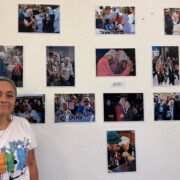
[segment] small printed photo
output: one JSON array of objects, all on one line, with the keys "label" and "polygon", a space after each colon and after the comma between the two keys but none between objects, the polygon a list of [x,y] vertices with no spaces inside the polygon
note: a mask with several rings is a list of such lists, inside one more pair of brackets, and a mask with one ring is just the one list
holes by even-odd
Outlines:
[{"label": "small printed photo", "polygon": [[180,93],[154,93],[154,117],[156,121],[169,120],[180,120]]},{"label": "small printed photo", "polygon": [[153,46],[152,49],[152,56],[153,76],[153,86],[176,86],[180,84],[179,75],[179,52],[178,47],[172,46]]},{"label": "small printed photo", "polygon": [[14,110],[13,115],[25,118],[31,123],[45,123],[45,95],[38,95],[31,94],[33,95],[18,95],[16,99],[15,106]]},{"label": "small printed photo", "polygon": [[144,121],[144,109],[143,94],[141,93],[113,93],[109,94],[104,94],[104,120],[105,122],[112,121],[116,121],[120,122],[125,121]]},{"label": "small printed photo", "polygon": [[135,7],[129,7],[113,6],[115,7],[107,6],[97,6],[95,10],[96,28],[96,34],[135,34]]},{"label": "small printed photo", "polygon": [[108,173],[112,173],[127,172],[136,171],[136,160],[135,141],[135,131],[131,130],[127,130],[129,131],[107,131],[107,148],[108,168]]},{"label": "small printed photo", "polygon": [[13,80],[17,88],[18,87],[23,87],[23,47],[21,46],[0,46],[0,76],[4,76],[9,78]]},{"label": "small printed photo", "polygon": [[180,8],[165,8],[164,11],[164,15],[165,19],[164,17],[165,25],[165,34],[168,35],[180,35]]},{"label": "small printed photo", "polygon": [[33,4],[19,4],[18,7],[18,30],[19,32],[32,33],[59,33],[60,31],[60,6],[58,5],[51,5]]},{"label": "small printed photo", "polygon": [[75,62],[74,51],[74,47],[67,46],[48,46],[47,49],[46,54],[47,72],[47,86],[75,86]]},{"label": "small printed photo", "polygon": [[55,97],[55,121],[56,123],[61,122],[95,122],[95,95],[93,94],[56,94]]},{"label": "small printed photo", "polygon": [[135,76],[136,74],[136,66],[135,53],[135,49],[96,49],[96,67],[97,65],[96,71],[96,75],[99,76]]}]

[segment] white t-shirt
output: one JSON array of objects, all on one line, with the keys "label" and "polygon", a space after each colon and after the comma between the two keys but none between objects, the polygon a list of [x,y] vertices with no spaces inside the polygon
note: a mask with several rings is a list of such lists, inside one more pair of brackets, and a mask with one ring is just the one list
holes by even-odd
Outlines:
[{"label": "white t-shirt", "polygon": [[[17,180],[30,180],[29,170],[26,164],[28,150],[30,150],[34,149],[37,145],[36,139],[33,131],[29,123],[26,119],[20,117],[14,116],[13,116],[11,122],[6,130],[2,131],[0,131],[0,176],[3,176],[2,180],[7,180],[9,179],[9,175]],[[17,177],[19,178],[14,178]]]},{"label": "white t-shirt", "polygon": [[62,70],[62,75],[63,75],[65,80],[69,80],[70,75],[74,75],[73,74],[72,64],[70,62],[67,66],[66,68],[64,63],[63,62],[61,66]]}]

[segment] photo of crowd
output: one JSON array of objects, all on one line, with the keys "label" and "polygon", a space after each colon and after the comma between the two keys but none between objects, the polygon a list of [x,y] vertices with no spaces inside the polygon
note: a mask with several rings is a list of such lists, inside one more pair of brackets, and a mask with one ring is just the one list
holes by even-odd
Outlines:
[{"label": "photo of crowd", "polygon": [[120,121],[118,122],[127,121],[143,121],[144,119],[144,111],[143,98],[143,94],[141,93],[113,93],[109,94],[104,94],[104,120],[105,122],[110,121]]},{"label": "photo of crowd", "polygon": [[164,13],[165,19],[164,17],[165,25],[165,34],[168,35],[180,35],[180,8],[166,8],[164,9]]},{"label": "photo of crowd", "polygon": [[154,96],[154,117],[156,121],[167,120],[180,120],[180,93],[155,93]]},{"label": "photo of crowd", "polygon": [[153,85],[156,86],[172,86],[179,85],[179,51],[178,47],[172,46],[167,47],[165,46],[153,46],[152,49],[152,57],[153,81]]},{"label": "photo of crowd", "polygon": [[95,95],[93,94],[56,94],[55,97],[55,122],[95,122]]},{"label": "photo of crowd", "polygon": [[47,47],[46,57],[47,59],[47,82],[47,86],[74,86],[75,84],[75,66],[74,51],[74,47],[67,46],[69,47],[63,46],[65,47],[57,46],[50,47],[51,46]]},{"label": "photo of crowd", "polygon": [[23,47],[21,46],[0,46],[0,76],[4,76],[9,78],[12,79],[17,87],[22,87],[23,85]]},{"label": "photo of crowd", "polygon": [[16,99],[15,106],[14,110],[13,115],[25,118],[31,123],[45,123],[45,95],[18,95]]},{"label": "photo of crowd", "polygon": [[109,6],[98,6],[95,11],[96,25],[96,34],[135,34],[135,7],[125,7],[117,6],[113,7]]},{"label": "photo of crowd", "polygon": [[108,169],[108,173],[111,173],[136,171],[136,161],[135,142],[135,132],[131,130],[127,131],[107,131],[107,149]]},{"label": "photo of crowd", "polygon": [[96,75],[99,76],[135,76],[136,74],[136,68],[135,53],[135,49],[96,49],[96,64],[97,66],[96,71]]},{"label": "photo of crowd", "polygon": [[19,4],[18,9],[18,31],[20,32],[39,33],[59,33],[60,31],[60,9],[59,5],[45,5],[27,4]]}]

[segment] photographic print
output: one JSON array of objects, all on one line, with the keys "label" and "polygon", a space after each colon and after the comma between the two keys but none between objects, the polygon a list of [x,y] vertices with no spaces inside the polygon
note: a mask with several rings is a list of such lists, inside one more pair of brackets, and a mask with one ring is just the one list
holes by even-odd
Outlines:
[{"label": "photographic print", "polygon": [[33,4],[19,4],[18,7],[18,30],[19,32],[36,33],[59,33],[60,31],[60,9],[59,5],[51,5]]},{"label": "photographic print", "polygon": [[179,51],[178,47],[174,46],[153,46],[152,49],[152,53],[153,79],[153,85],[156,86],[174,86],[179,85]]},{"label": "photographic print", "polygon": [[135,34],[135,7],[130,7],[112,6],[98,6],[95,11],[96,25],[96,34]]},{"label": "photographic print", "polygon": [[180,35],[180,8],[165,8],[164,11],[165,30],[165,34],[168,35]]},{"label": "photographic print", "polygon": [[17,88],[18,87],[23,87],[23,47],[21,46],[0,46],[0,76],[4,76],[9,78],[13,80]]},{"label": "photographic print", "polygon": [[169,120],[180,120],[180,93],[154,93],[154,117],[156,121]]},{"label": "photographic print", "polygon": [[18,95],[16,99],[15,106],[14,110],[13,115],[25,118],[31,123],[44,123],[45,121],[45,95],[31,94],[29,95]]},{"label": "photographic print", "polygon": [[56,94],[55,97],[55,122],[95,122],[95,95],[93,94]]},{"label": "photographic print", "polygon": [[135,49],[130,49],[130,48],[128,49],[96,49],[96,67],[97,65],[96,71],[96,75],[99,76],[135,76],[136,74],[136,66],[135,53]]},{"label": "photographic print", "polygon": [[132,171],[136,171],[136,162],[135,143],[135,131],[131,130],[127,130],[129,131],[107,131],[107,147],[108,167],[108,173],[128,172]]},{"label": "photographic print", "polygon": [[68,46],[49,46],[48,45],[46,54],[47,70],[47,86],[74,86],[75,84],[75,66],[74,51],[74,47]]},{"label": "photographic print", "polygon": [[112,121],[124,122],[125,121],[143,121],[144,119],[144,109],[143,94],[141,93],[113,93],[109,94],[104,94],[104,120],[105,122]]}]

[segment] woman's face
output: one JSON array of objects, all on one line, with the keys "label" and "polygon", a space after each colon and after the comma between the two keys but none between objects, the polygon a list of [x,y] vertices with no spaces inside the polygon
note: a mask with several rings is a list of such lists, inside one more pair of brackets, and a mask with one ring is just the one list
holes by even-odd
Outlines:
[{"label": "woman's face", "polygon": [[123,144],[122,146],[123,150],[127,152],[129,149],[129,144],[127,143],[128,144]]},{"label": "woman's face", "polygon": [[15,104],[15,99],[16,99],[15,95],[15,91],[13,87],[9,82],[5,81],[0,81],[0,116],[7,116],[11,114],[14,108]]},{"label": "woman's face", "polygon": [[89,104],[89,100],[86,98],[84,101],[84,106],[88,106]]}]

